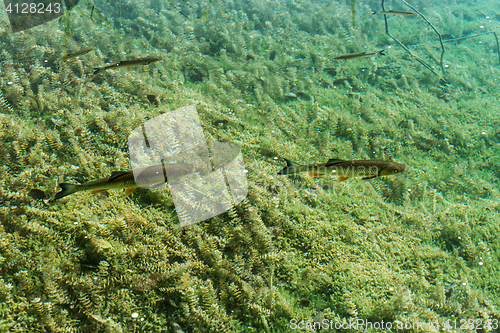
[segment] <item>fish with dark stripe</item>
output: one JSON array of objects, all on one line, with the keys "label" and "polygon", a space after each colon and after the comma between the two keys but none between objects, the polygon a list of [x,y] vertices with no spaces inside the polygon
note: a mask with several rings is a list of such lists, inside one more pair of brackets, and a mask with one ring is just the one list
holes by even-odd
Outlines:
[{"label": "fish with dark stripe", "polygon": [[110,69],[115,70],[119,68],[123,68],[124,67],[128,69],[133,67],[140,66],[145,66],[164,59],[162,58],[164,57],[152,56],[151,57],[147,57],[129,60],[122,61],[114,64],[94,69],[94,75],[106,70]]},{"label": "fish with dark stripe", "polygon": [[374,52],[366,53],[368,52],[355,53],[340,55],[333,58],[335,60],[349,60],[356,59],[364,57],[366,57],[378,54],[381,55],[385,55],[384,50],[380,50],[379,52]]},{"label": "fish with dark stripe", "polygon": [[75,58],[88,53],[95,49],[95,47],[91,46],[93,47],[87,47],[74,52],[65,53],[62,58],[62,61],[65,62],[70,59]]},{"label": "fish with dark stripe", "polygon": [[193,172],[194,168],[193,164],[179,163],[173,163],[171,164],[165,164],[164,168],[160,165],[150,166],[136,172],[136,177],[133,171],[123,171],[113,172],[110,176],[81,184],[60,183],[61,191],[56,194],[54,200],[60,199],[71,194],[82,191],[90,191],[93,193],[97,193],[112,189],[126,189],[124,193],[128,196],[134,189],[138,187],[155,188],[167,183],[167,175],[170,180],[175,179]]},{"label": "fish with dark stripe", "polygon": [[326,162],[328,163],[309,165],[299,165],[286,159],[287,166],[278,172],[278,175],[287,175],[305,172],[314,177],[324,176],[328,175],[337,177],[340,182],[352,177],[360,177],[365,180],[387,175],[397,174],[406,170],[406,165],[394,162],[378,160],[353,160],[331,159]]}]

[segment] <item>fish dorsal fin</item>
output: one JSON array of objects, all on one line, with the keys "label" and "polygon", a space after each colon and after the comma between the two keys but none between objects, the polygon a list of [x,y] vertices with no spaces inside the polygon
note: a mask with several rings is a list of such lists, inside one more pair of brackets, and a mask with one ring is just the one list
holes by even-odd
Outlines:
[{"label": "fish dorsal fin", "polygon": [[293,162],[285,158],[283,159],[286,161],[287,165],[287,167],[294,167],[296,164]]},{"label": "fish dorsal fin", "polygon": [[113,171],[109,177],[108,181],[110,181],[120,177],[121,176],[127,173],[127,171],[114,171],[114,173]]},{"label": "fish dorsal fin", "polygon": [[332,158],[328,160],[326,164],[328,164],[328,165],[337,163],[345,161],[345,160],[333,158]]}]

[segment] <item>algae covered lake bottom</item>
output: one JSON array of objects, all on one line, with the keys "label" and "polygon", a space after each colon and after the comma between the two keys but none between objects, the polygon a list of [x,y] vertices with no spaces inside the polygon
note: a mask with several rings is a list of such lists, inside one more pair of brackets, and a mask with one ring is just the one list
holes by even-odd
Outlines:
[{"label": "algae covered lake bottom", "polygon": [[[419,17],[386,16],[390,32],[413,53],[413,57],[385,33],[384,19],[379,2],[356,2],[353,27],[351,3],[331,1],[145,1],[83,2],[59,20],[13,34],[7,16],[1,16],[0,50],[0,332],[266,332],[317,331],[314,322],[331,323],[319,331],[431,331],[428,326],[410,328],[404,324],[433,323],[445,331],[498,331],[500,296],[500,197],[499,193],[500,161],[500,66],[494,32],[500,32],[500,6],[487,2],[470,3],[418,1],[414,5],[445,39],[443,67],[440,62],[441,47],[435,32]],[[116,189],[98,195],[82,191],[53,202],[43,201],[40,191],[53,198],[60,182],[77,184],[110,176],[113,172],[131,170],[127,140],[132,131],[152,118],[195,104],[206,141],[230,143],[239,146],[247,172],[248,196],[222,215],[182,228],[170,190],[137,189],[129,196]],[[352,179],[340,182],[331,177],[278,175],[289,160],[302,164],[324,163],[332,158],[351,160],[375,159],[406,164],[404,172],[368,180]],[[162,57],[154,63],[95,72],[95,68],[146,57]],[[334,60],[336,56],[364,52],[377,54],[352,60]],[[349,323],[393,323],[393,328],[379,326],[334,326]],[[407,10],[402,3],[386,1],[384,9]],[[63,55],[80,50],[81,54],[61,62]]]}]

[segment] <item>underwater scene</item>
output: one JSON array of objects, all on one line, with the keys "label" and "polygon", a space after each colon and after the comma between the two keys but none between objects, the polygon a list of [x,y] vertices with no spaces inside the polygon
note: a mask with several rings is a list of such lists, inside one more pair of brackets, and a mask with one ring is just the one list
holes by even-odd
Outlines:
[{"label": "underwater scene", "polygon": [[56,0],[32,1],[4,0],[0,19],[0,332],[500,332],[500,49],[500,1],[422,0]]}]

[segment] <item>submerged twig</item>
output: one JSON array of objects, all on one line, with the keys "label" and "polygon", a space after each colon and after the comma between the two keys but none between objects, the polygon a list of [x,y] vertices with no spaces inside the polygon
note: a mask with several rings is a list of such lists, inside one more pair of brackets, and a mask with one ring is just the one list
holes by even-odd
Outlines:
[{"label": "submerged twig", "polygon": [[[388,35],[395,41],[411,56],[417,61],[434,74],[438,76],[441,76],[428,64],[417,56],[412,53],[403,43],[396,38],[390,34],[388,26],[387,17],[384,13],[385,28],[387,36]],[[441,58],[441,67],[444,75],[444,67],[442,62],[444,53],[444,48],[441,35],[437,31],[424,16],[410,5],[404,0],[401,0],[406,4],[413,10],[418,14],[425,19],[427,23],[429,23],[434,30],[438,35],[440,39],[442,49]],[[383,11],[385,11],[384,2],[386,0],[382,0],[381,6]],[[440,78],[445,82],[448,82],[444,78]]]},{"label": "submerged twig", "polygon": [[444,75],[444,70],[443,59],[445,50],[444,48],[442,36],[426,17],[420,12],[408,3],[407,1],[403,0],[402,1],[416,13],[425,20],[428,24],[435,32],[438,35],[441,47],[440,65],[443,73]]},{"label": "submerged twig", "polygon": [[494,31],[489,31],[491,32],[488,32],[472,35],[461,37],[445,40],[443,40],[443,43],[455,41],[465,40],[465,39],[477,37],[488,34],[493,34],[495,38],[497,47],[497,52],[499,59],[499,65],[500,63],[500,46],[499,41],[497,35]]},{"label": "submerged twig", "polygon": [[[493,34],[495,38],[496,42],[496,49],[499,60],[499,65],[500,63],[500,44],[497,35],[494,31],[491,31],[483,33],[466,36],[455,38],[443,40],[443,43],[459,41],[471,38],[479,37],[488,34]],[[426,43],[422,43],[418,44],[413,44],[414,47],[417,47],[425,44]]]},{"label": "submerged twig", "polygon": [[494,36],[496,41],[497,47],[497,53],[499,57],[499,65],[500,63],[500,47],[498,38],[496,33],[494,32],[490,32],[493,33]]}]

